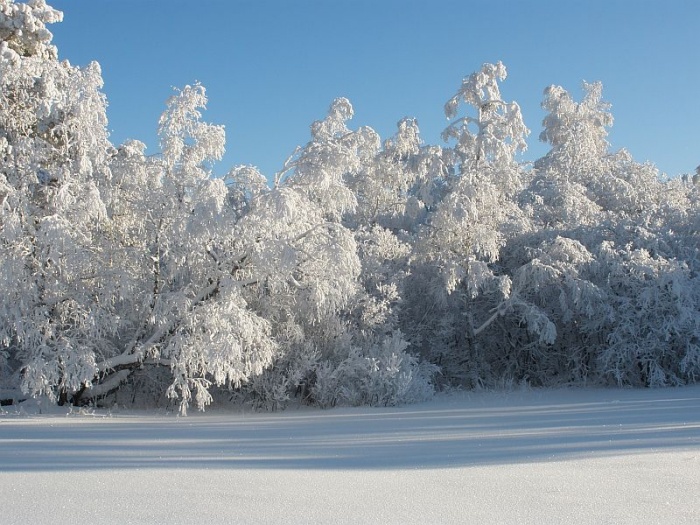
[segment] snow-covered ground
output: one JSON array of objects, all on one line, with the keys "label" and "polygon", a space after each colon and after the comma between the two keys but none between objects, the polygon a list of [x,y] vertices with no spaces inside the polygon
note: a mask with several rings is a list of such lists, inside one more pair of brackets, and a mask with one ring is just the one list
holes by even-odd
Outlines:
[{"label": "snow-covered ground", "polygon": [[0,418],[0,522],[4,524],[51,523],[287,523],[700,523],[700,386],[659,390],[629,390],[573,389],[451,394],[420,405],[395,408],[291,409],[281,413],[211,412],[180,418],[166,413],[123,411],[63,414],[26,414],[38,410],[5,408]]}]

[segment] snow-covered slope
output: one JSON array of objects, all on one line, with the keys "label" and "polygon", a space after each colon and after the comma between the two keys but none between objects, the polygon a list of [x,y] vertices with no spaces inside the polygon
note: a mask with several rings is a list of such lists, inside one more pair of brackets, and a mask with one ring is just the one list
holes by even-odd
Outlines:
[{"label": "snow-covered slope", "polygon": [[438,397],[428,403],[397,408],[291,409],[283,413],[209,412],[184,418],[153,412],[115,412],[30,414],[6,409],[0,419],[0,490],[3,496],[1,523],[568,523],[700,523],[700,386],[660,390],[538,390],[501,393],[461,393]]}]

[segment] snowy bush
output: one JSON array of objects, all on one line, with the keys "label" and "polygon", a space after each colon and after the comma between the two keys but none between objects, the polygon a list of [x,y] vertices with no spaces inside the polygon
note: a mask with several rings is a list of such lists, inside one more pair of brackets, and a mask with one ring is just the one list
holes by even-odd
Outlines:
[{"label": "snowy bush", "polygon": [[423,364],[405,351],[408,345],[400,332],[396,332],[379,343],[369,348],[366,354],[355,348],[350,350],[348,357],[335,366],[329,360],[323,363],[316,369],[316,380],[312,390],[314,401],[321,406],[326,407],[340,405],[358,405],[389,406],[424,401],[433,395],[432,375],[438,370],[434,366]]}]

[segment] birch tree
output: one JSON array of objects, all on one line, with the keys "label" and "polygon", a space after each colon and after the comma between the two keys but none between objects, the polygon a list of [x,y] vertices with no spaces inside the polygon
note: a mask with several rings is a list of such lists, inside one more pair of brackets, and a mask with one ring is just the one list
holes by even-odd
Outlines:
[{"label": "birch tree", "polygon": [[105,162],[112,148],[107,139],[105,106],[100,69],[96,62],[81,69],[59,61],[46,24],[60,21],[63,15],[39,0],[25,4],[3,1],[0,5],[0,134],[0,254],[3,270],[0,280],[0,339],[5,353],[24,389],[65,401],[70,393],[83,388],[96,371],[96,360],[112,330],[109,301],[104,297],[96,274],[99,268],[99,237],[105,225],[106,215],[100,192],[111,176]]}]

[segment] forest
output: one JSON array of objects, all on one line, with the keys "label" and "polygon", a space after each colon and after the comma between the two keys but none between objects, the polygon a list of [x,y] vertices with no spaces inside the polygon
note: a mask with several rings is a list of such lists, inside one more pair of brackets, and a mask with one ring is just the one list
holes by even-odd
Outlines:
[{"label": "forest", "polygon": [[61,21],[63,15],[40,0],[0,0],[0,389],[6,403],[26,396],[46,396],[58,404],[156,406],[170,403],[181,412],[230,402],[273,411],[294,402],[326,407],[341,405],[392,405],[422,401],[442,389],[580,385],[655,387],[695,383],[700,377],[700,175],[666,178],[650,163],[637,163],[626,150],[612,151],[605,137],[614,122],[600,83],[584,83],[580,102],[556,84],[545,88],[542,105],[546,113],[539,136],[551,149],[534,163],[518,161],[529,134],[517,102],[502,100],[500,86],[508,74],[503,63],[487,64],[465,78],[443,107],[449,120],[441,145],[424,144],[415,119],[401,119],[393,136],[382,139],[371,127],[350,128],[354,108],[345,97],[332,101],[325,118],[311,124],[307,143],[292,152],[278,173],[267,176],[251,165],[235,166],[223,177],[213,176],[212,167],[224,155],[224,127],[204,121],[207,93],[201,84],[185,85],[168,99],[158,124],[160,154],[147,156],[141,141],[111,144],[100,65],[78,67],[60,59],[47,24]]}]

